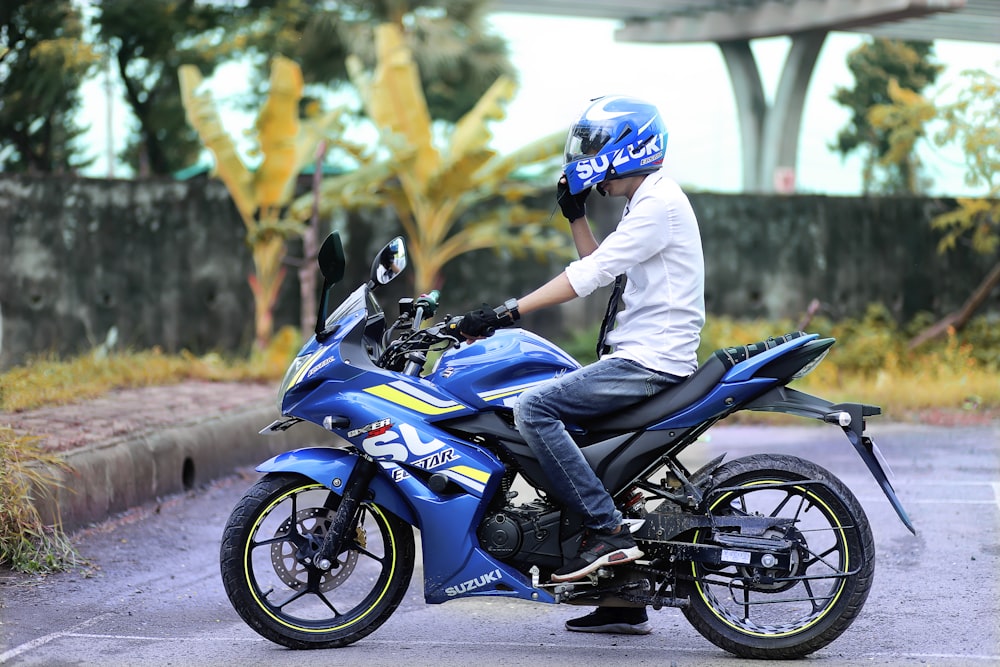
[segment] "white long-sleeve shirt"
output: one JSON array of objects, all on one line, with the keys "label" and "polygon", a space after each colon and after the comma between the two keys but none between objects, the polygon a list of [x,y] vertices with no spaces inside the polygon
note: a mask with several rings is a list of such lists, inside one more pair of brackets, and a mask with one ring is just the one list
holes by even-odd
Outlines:
[{"label": "white long-sleeve shirt", "polygon": [[697,368],[697,350],[705,317],[704,294],[704,263],[698,222],[687,197],[678,185],[661,171],[647,176],[626,205],[621,221],[593,253],[570,264],[565,271],[576,295],[583,297],[613,282],[617,274],[626,273],[627,283],[622,299],[625,308],[618,314],[616,327],[607,336],[606,343],[615,348],[608,356],[630,359],[648,368],[681,376],[687,376]]}]

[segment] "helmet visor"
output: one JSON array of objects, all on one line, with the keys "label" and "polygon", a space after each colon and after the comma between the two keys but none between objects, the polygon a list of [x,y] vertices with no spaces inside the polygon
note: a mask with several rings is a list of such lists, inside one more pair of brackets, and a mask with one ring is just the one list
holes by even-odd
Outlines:
[{"label": "helmet visor", "polygon": [[588,123],[575,125],[569,134],[565,150],[565,162],[569,163],[585,157],[596,155],[610,140],[613,127],[610,123]]}]

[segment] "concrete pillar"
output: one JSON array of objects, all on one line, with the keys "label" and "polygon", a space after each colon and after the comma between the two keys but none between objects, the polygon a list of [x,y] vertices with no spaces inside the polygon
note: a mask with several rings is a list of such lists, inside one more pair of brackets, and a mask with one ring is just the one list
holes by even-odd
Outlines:
[{"label": "concrete pillar", "polygon": [[767,103],[757,65],[748,40],[733,40],[718,43],[729,72],[737,107],[741,138],[743,177],[743,189],[747,192],[775,192],[775,176],[779,169],[789,169],[793,175],[796,167],[799,131],[806,93],[820,51],[827,35],[825,29],[791,35],[792,44],[780,76],[778,88],[773,105]]}]

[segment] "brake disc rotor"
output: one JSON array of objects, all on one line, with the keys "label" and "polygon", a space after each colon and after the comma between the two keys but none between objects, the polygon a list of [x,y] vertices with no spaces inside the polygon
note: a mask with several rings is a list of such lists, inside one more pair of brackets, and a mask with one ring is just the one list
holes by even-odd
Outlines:
[{"label": "brake disc rotor", "polygon": [[[316,571],[315,566],[301,561],[298,554],[298,550],[292,542],[287,539],[271,544],[271,558],[274,571],[282,582],[291,589],[296,590],[308,583],[309,574]],[[297,532],[309,541],[312,547],[310,556],[312,557],[322,544],[335,515],[336,510],[320,507],[301,509],[295,515]],[[326,592],[336,588],[345,582],[354,571],[358,558],[358,551],[349,550],[337,566],[325,572],[321,575],[318,587],[321,592]],[[288,517],[275,531],[275,537],[290,534],[292,517]],[[366,534],[363,527],[359,523],[356,534],[356,541],[363,549],[366,545]]]}]

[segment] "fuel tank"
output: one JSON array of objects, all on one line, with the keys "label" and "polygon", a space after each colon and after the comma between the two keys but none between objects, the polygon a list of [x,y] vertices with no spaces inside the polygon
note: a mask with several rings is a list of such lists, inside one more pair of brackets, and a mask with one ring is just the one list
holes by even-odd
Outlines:
[{"label": "fuel tank", "polygon": [[579,363],[551,342],[540,336],[522,329],[501,329],[489,338],[446,351],[439,360],[433,372],[425,378],[467,404],[478,408],[495,407],[510,407],[518,395],[530,387],[580,367]]}]

